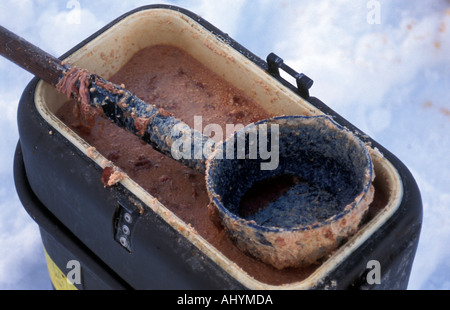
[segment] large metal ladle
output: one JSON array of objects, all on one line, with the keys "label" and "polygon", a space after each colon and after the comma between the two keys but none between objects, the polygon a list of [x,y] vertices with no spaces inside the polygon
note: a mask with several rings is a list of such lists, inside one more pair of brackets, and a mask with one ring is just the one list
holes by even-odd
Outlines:
[{"label": "large metal ladle", "polygon": [[[373,182],[374,174],[371,159],[366,147],[355,135],[326,116],[286,116],[269,119],[249,125],[222,143],[216,143],[172,116],[166,111],[144,102],[127,90],[83,69],[69,66],[4,28],[0,26],[0,54],[52,85],[62,92],[77,99],[83,112],[87,113],[87,105],[101,108],[104,114],[119,126],[126,128],[161,152],[194,169],[205,172],[208,194],[230,237],[240,249],[278,269],[303,266],[315,263],[335,249],[347,238],[355,233],[373,198]],[[185,148],[191,156],[181,156]],[[186,138],[190,143],[180,143]]]}]

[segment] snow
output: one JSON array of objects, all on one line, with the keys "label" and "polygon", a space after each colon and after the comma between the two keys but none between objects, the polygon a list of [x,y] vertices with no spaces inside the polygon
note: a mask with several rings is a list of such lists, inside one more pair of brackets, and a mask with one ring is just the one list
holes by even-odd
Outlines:
[{"label": "snow", "polygon": [[[420,188],[423,200],[424,220],[420,241],[410,280],[409,289],[450,289],[450,200],[450,139],[448,134],[450,127],[450,0],[409,1],[393,0],[360,0],[354,1],[332,0],[279,1],[249,0],[123,1],[100,1],[0,0],[0,25],[13,31],[52,54],[60,55],[123,13],[145,4],[166,3],[177,5],[197,13],[262,58],[272,51],[282,57],[289,66],[308,75],[316,82],[310,92],[380,143],[402,160],[414,176]],[[24,88],[33,76],[2,58],[0,62],[0,107],[2,112],[0,162],[0,249],[0,289],[51,289],[38,227],[24,210],[16,194],[12,174],[14,150],[19,138],[16,123],[17,104]]]}]

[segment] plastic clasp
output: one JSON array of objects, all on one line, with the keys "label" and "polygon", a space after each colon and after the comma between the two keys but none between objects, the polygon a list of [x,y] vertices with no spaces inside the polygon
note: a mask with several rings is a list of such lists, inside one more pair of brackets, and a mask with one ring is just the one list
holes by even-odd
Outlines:
[{"label": "plastic clasp", "polygon": [[289,84],[286,80],[281,77],[279,69],[281,69],[291,76],[296,80],[297,91],[300,96],[305,99],[309,99],[309,90],[312,86],[314,81],[303,73],[299,73],[284,63],[284,60],[275,54],[271,53],[267,56],[268,72],[277,79]]},{"label": "plastic clasp", "polygon": [[139,209],[133,205],[126,203],[123,201],[118,201],[118,208],[116,211],[115,217],[113,221],[114,227],[114,237],[117,242],[124,248],[131,253],[132,249],[132,232],[135,225],[141,213]]}]

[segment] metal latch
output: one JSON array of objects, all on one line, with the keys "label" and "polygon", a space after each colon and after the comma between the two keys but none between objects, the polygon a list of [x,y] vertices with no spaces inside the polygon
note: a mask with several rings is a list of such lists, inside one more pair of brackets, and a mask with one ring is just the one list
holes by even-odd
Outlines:
[{"label": "metal latch", "polygon": [[119,206],[114,219],[114,232],[115,240],[124,248],[131,253],[132,247],[132,238],[131,238],[133,230],[138,219],[142,212],[142,209],[137,207],[131,204],[120,201],[118,203]]},{"label": "metal latch", "polygon": [[312,86],[314,82],[309,77],[302,73],[297,72],[290,67],[285,64],[283,59],[271,52],[267,57],[268,71],[271,75],[275,77],[279,80],[281,80],[289,84],[286,80],[281,77],[279,69],[281,69],[287,73],[291,76],[296,80],[297,87],[297,91],[302,98],[307,99],[309,98],[309,90]]}]

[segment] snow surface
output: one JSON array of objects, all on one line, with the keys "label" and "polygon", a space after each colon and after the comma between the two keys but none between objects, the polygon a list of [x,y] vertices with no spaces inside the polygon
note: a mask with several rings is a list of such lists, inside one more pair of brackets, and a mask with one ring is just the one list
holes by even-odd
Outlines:
[{"label": "snow surface", "polygon": [[[277,53],[293,68],[306,74],[316,82],[310,92],[380,143],[402,160],[414,175],[422,193],[424,216],[421,237],[410,280],[409,289],[450,289],[450,137],[450,1],[446,0],[359,0],[353,1],[333,0],[277,1],[269,0],[129,1],[100,1],[0,0],[0,24],[56,56],[60,55],[118,16],[141,5],[156,3],[167,3],[180,6],[197,13],[262,58],[271,52]],[[0,289],[51,289],[38,227],[23,209],[15,190],[12,171],[14,151],[19,138],[16,121],[18,100],[32,75],[0,57],[0,108],[2,112],[0,152]]]}]

